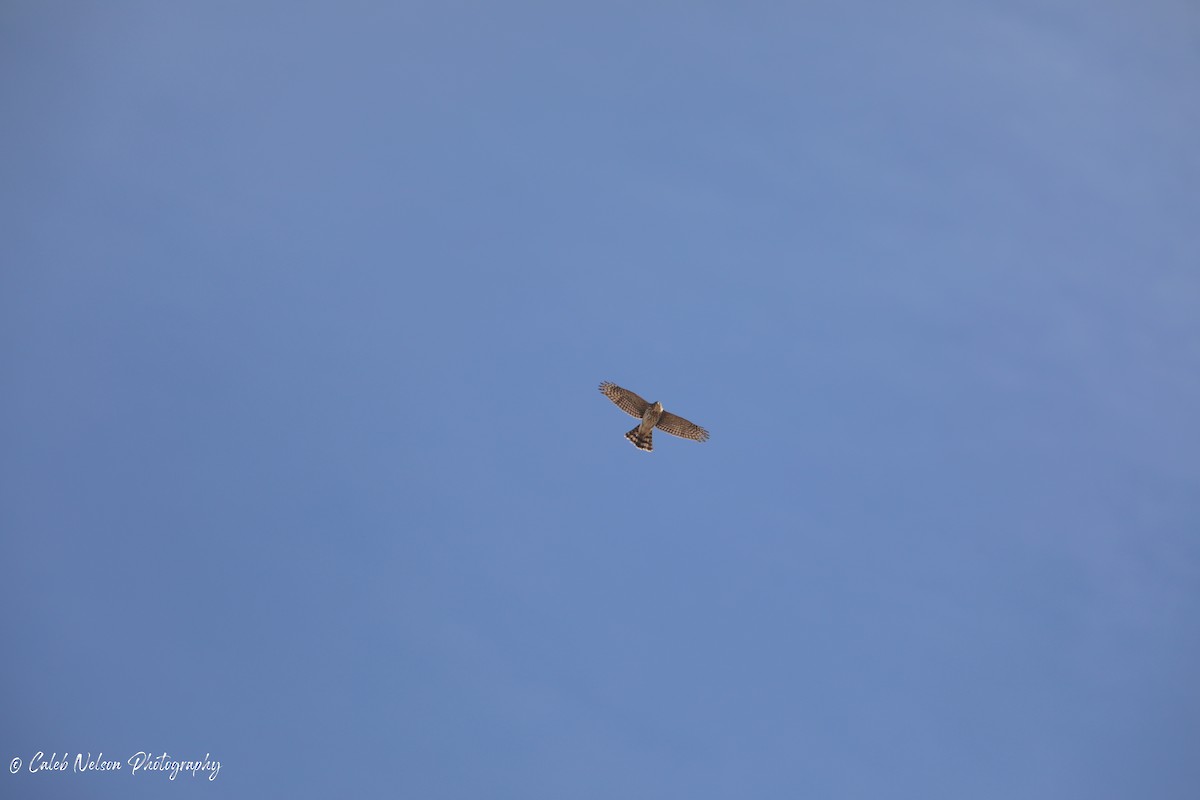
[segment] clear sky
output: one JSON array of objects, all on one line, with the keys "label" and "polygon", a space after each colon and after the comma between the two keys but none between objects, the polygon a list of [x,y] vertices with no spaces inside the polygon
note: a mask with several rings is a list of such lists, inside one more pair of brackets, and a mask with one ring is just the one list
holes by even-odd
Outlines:
[{"label": "clear sky", "polygon": [[[1012,2],[604,3],[9,2],[0,9],[0,638],[0,796],[25,798],[342,797],[583,799],[710,798],[1194,799],[1200,776],[1200,11],[1192,0],[1016,0]],[[7,772],[39,751],[221,760],[219,776]],[[611,379],[710,429],[705,445],[660,435],[648,456],[622,438],[633,422],[595,389]]]}]

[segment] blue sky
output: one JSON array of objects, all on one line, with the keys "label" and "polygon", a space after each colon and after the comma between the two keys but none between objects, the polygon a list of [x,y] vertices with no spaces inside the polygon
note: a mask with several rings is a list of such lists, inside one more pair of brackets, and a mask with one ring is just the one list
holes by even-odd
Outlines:
[{"label": "blue sky", "polygon": [[[220,759],[219,777],[2,773],[0,793],[16,797],[400,796],[417,798],[1192,797],[1200,777],[1200,154],[1200,14],[1190,2],[928,2],[903,4],[6,3],[0,14],[0,200],[5,256],[0,281],[0,632],[5,643],[0,739],[3,762],[57,751]],[[595,390],[611,379],[709,428],[705,445],[661,436],[648,456],[621,437],[633,423]]]}]

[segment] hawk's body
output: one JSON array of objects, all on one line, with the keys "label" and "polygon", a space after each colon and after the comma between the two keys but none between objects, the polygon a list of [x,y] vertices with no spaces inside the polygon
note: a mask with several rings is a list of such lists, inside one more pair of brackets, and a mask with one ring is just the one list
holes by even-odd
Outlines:
[{"label": "hawk's body", "polygon": [[639,449],[649,451],[653,449],[652,434],[655,427],[672,435],[701,442],[706,441],[710,436],[705,429],[669,412],[664,411],[661,402],[649,403],[635,393],[609,382],[601,383],[599,389],[621,409],[632,416],[640,418],[641,423],[624,435]]}]

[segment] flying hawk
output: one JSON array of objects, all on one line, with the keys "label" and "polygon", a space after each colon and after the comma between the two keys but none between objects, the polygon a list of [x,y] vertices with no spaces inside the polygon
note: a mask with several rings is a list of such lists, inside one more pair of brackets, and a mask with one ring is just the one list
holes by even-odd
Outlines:
[{"label": "flying hawk", "polygon": [[685,419],[664,410],[660,402],[649,403],[641,397],[633,392],[606,381],[600,384],[599,390],[621,409],[632,416],[640,418],[640,424],[624,435],[637,447],[648,452],[653,450],[652,437],[653,429],[657,428],[675,436],[702,442],[710,438],[707,430]]}]

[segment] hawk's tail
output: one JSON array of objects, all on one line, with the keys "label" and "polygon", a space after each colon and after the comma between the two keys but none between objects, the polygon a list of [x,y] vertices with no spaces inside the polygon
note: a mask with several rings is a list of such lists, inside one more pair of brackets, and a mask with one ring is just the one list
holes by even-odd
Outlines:
[{"label": "hawk's tail", "polygon": [[640,424],[625,434],[626,438],[632,442],[638,448],[649,452],[653,450],[652,439],[653,429],[644,435],[640,435]]}]

